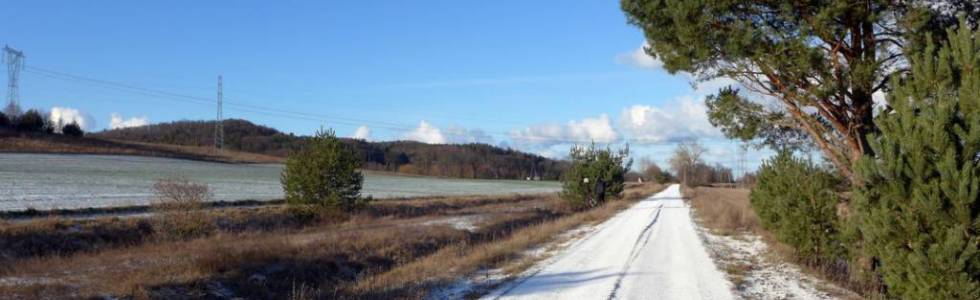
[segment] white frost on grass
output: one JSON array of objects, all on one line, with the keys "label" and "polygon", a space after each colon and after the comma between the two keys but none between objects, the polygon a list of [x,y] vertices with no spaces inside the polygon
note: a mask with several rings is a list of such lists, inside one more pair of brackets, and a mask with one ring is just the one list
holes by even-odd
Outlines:
[{"label": "white frost on grass", "polygon": [[2,277],[0,280],[0,287],[12,287],[16,286],[39,285],[47,285],[57,283],[53,280],[48,278],[40,277],[36,278],[30,277]]},{"label": "white frost on grass", "polygon": [[480,215],[463,215],[465,216],[460,216],[443,218],[429,221],[422,223],[422,225],[426,226],[447,225],[457,230],[461,230],[473,232],[479,228],[476,224],[484,217]]},{"label": "white frost on grass", "polygon": [[[727,270],[729,279],[736,284],[735,291],[740,298],[747,299],[838,299],[835,295],[851,294],[843,289],[803,273],[798,266],[782,261],[771,255],[767,244],[758,236],[746,233],[735,236],[724,236],[713,234],[698,225],[698,230],[720,269]],[[827,292],[828,288],[835,293]]]}]

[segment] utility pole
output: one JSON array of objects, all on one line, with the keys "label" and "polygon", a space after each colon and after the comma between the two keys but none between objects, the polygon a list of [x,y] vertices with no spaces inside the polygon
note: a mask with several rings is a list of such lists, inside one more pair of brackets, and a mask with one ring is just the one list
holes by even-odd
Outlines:
[{"label": "utility pole", "polygon": [[25,57],[22,51],[17,50],[9,46],[5,45],[3,59],[7,66],[8,72],[8,104],[5,109],[6,114],[11,117],[19,115],[21,113],[19,103],[19,79],[20,71],[24,69],[24,63]]},{"label": "utility pole", "polygon": [[744,182],[746,172],[747,174],[746,165],[746,160],[747,144],[743,143],[738,147],[738,160],[737,164],[738,170],[737,172],[739,180],[738,185],[742,186]]},{"label": "utility pole", "polygon": [[217,112],[215,129],[214,138],[214,146],[215,150],[219,150],[223,148],[224,135],[223,124],[223,88],[222,77],[223,76],[219,75],[217,85]]}]

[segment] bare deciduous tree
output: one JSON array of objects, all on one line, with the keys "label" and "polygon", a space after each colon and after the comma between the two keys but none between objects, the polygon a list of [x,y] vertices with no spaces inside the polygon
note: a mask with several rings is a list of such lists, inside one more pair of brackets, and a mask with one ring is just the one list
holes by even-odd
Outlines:
[{"label": "bare deciduous tree", "polygon": [[698,140],[688,140],[680,143],[675,150],[673,157],[670,160],[671,167],[682,181],[684,185],[689,185],[689,175],[695,166],[702,163],[702,156],[707,150]]}]

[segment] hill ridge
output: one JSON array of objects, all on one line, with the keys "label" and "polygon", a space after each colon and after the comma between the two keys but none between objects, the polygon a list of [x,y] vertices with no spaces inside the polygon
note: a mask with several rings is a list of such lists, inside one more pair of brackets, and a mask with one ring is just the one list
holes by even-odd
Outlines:
[{"label": "hill ridge", "polygon": [[[433,176],[488,179],[523,179],[535,174],[546,180],[558,180],[566,166],[565,162],[515,150],[480,143],[456,144],[430,144],[414,141],[369,141],[347,138],[340,138],[353,148],[364,162],[362,167],[367,169]],[[119,141],[203,147],[212,145],[215,121],[183,120],[134,127],[106,130],[89,135],[97,138]],[[258,124],[242,119],[223,119],[225,149],[279,157],[283,157],[302,148],[310,137],[281,132],[274,128]]]}]

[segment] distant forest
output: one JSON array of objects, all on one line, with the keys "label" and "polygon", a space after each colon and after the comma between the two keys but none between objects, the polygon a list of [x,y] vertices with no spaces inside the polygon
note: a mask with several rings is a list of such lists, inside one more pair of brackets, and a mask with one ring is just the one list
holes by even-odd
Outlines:
[{"label": "distant forest", "polygon": [[[372,142],[343,138],[362,158],[364,169],[389,171],[412,174],[464,178],[499,179],[522,179],[536,174],[546,180],[557,180],[567,166],[566,162],[554,160],[540,156],[484,144],[437,145],[408,141]],[[91,134],[95,137],[123,141],[195,146],[208,146],[213,144],[215,121],[179,121],[105,131]],[[302,148],[309,137],[283,133],[275,129],[239,119],[224,120],[225,144],[226,149],[284,157],[292,152]]]}]

